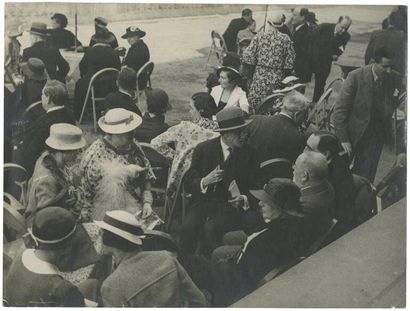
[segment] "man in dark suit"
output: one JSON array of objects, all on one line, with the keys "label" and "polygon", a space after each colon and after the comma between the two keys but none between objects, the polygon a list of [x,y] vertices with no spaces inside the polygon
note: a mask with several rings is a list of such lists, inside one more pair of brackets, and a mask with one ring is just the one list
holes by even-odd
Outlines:
[{"label": "man in dark suit", "polygon": [[42,105],[46,113],[37,119],[32,125],[25,135],[17,153],[18,159],[16,161],[27,169],[29,176],[32,174],[36,161],[45,149],[45,141],[49,135],[50,131],[50,125],[58,123],[64,123],[75,124],[75,119],[71,111],[65,107],[68,101],[68,92],[66,86],[62,83],[56,80],[49,80],[46,84],[43,90]]},{"label": "man in dark suit", "polygon": [[221,133],[221,137],[201,143],[194,150],[191,166],[187,174],[185,184],[189,193],[193,195],[191,205],[182,227],[181,239],[188,244],[194,242],[199,233],[203,233],[203,250],[206,255],[210,255],[213,249],[220,245],[223,234],[229,231],[239,230],[252,231],[257,226],[258,222],[263,223],[260,215],[256,210],[256,206],[250,200],[254,198],[248,194],[250,189],[255,189],[258,166],[255,150],[241,142],[241,130],[249,124],[252,120],[245,120],[241,109],[237,107],[229,107],[216,114],[219,127],[217,131]]},{"label": "man in dark suit", "polygon": [[292,24],[294,28],[293,39],[296,56],[295,60],[294,69],[296,74],[299,78],[301,83],[305,83],[310,82],[312,74],[311,70],[309,50],[311,42],[311,30],[309,26],[306,21],[306,17],[309,12],[307,8],[297,8],[293,9]]},{"label": "man in dark suit", "polygon": [[223,37],[227,46],[228,51],[231,52],[237,52],[237,47],[236,42],[237,36],[239,31],[247,28],[249,24],[251,24],[253,20],[252,17],[252,11],[249,9],[244,9],[242,12],[242,17],[231,20],[231,21],[223,35]]},{"label": "man in dark suit", "polygon": [[[130,45],[130,47],[123,61],[123,65],[125,65],[135,70],[136,73],[138,73],[139,69],[146,63],[150,60],[150,55],[149,50],[147,46],[142,39],[146,34],[143,30],[133,26],[126,28],[126,33],[121,37],[127,40]],[[138,81],[140,90],[145,88],[147,83],[146,79],[141,80],[143,81]]]},{"label": "man in dark suit", "polygon": [[34,22],[31,26],[30,32],[31,36],[32,46],[23,50],[22,58],[23,62],[27,62],[31,58],[37,58],[41,59],[44,63],[47,71],[51,79],[55,79],[64,82],[70,67],[66,60],[62,56],[57,48],[46,43],[47,32],[47,28],[46,24],[42,23]]},{"label": "man in dark suit", "polygon": [[294,181],[299,187],[301,191],[301,195],[300,199],[303,211],[307,216],[304,224],[301,231],[305,232],[302,245],[309,246],[324,234],[330,227],[335,211],[335,202],[334,189],[328,181],[328,165],[325,156],[318,152],[306,151],[301,154],[296,160],[294,168]]},{"label": "man in dark suit", "polygon": [[375,51],[383,46],[389,48],[392,54],[393,60],[393,69],[403,74],[406,70],[405,66],[405,62],[406,42],[405,44],[406,37],[403,31],[398,28],[400,17],[398,12],[392,12],[389,17],[389,25],[387,29],[375,30],[372,34],[368,45],[366,50],[365,57],[365,64],[367,65],[372,62],[374,62],[374,57]]},{"label": "man in dark suit", "polygon": [[[255,115],[250,117],[253,121],[244,131],[247,137],[247,141],[249,145],[258,151],[258,161],[261,163],[277,158],[283,158],[289,160],[289,172],[284,175],[277,175],[273,172],[266,172],[266,177],[263,169],[261,178],[262,186],[268,179],[275,177],[292,177],[291,166],[299,155],[304,150],[306,140],[300,130],[300,125],[306,120],[308,104],[307,98],[297,91],[292,91],[284,97],[282,110],[279,114],[272,116]],[[268,174],[273,173],[273,175]]]},{"label": "man in dark suit", "polygon": [[136,83],[137,80],[136,73],[133,69],[128,67],[123,67],[120,72],[117,81],[118,91],[110,93],[105,97],[105,110],[107,111],[111,109],[118,108],[123,108],[129,111],[131,111],[141,116],[143,115],[137,105],[135,98],[134,100],[135,95]]},{"label": "man in dark suit", "polygon": [[[119,56],[113,48],[108,43],[97,42],[90,48],[86,49],[84,55],[79,64],[81,78],[76,83],[74,95],[74,112],[77,119],[79,120],[84,102],[89,83],[93,75],[100,70],[106,68],[114,68],[120,70],[121,64]],[[111,73],[100,77],[95,85],[96,91],[96,96],[106,95],[110,92],[116,90],[115,82],[117,77]],[[95,36],[95,40],[99,39]]]},{"label": "man in dark suit", "polygon": [[345,151],[351,156],[355,156],[352,172],[366,178],[372,183],[375,177],[379,160],[384,143],[389,142],[392,136],[392,115],[398,104],[399,91],[401,82],[400,75],[392,70],[393,62],[393,57],[390,51],[385,46],[375,51],[375,63],[362,67],[350,72],[343,85],[342,89],[336,102],[332,116],[336,134],[340,140]]},{"label": "man in dark suit", "polygon": [[315,85],[313,98],[313,102],[317,102],[323,93],[327,78],[329,75],[331,69],[332,61],[336,61],[343,52],[347,43],[350,39],[350,34],[347,32],[352,22],[349,16],[341,16],[339,19],[337,24],[327,23],[320,24],[315,30],[312,36],[312,47],[310,51],[312,62],[312,68],[315,75]]}]

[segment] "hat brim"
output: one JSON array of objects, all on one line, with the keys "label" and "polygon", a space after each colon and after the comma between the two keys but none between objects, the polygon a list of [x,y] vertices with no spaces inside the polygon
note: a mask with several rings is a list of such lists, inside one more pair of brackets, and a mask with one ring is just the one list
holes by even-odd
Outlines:
[{"label": "hat brim", "polygon": [[42,36],[46,37],[49,36],[49,33],[37,32],[38,31],[29,30],[29,33],[36,35]]},{"label": "hat brim", "polygon": [[[269,195],[262,189],[263,190],[250,190],[250,193],[257,199],[269,205],[274,204],[275,204]],[[293,209],[283,209],[282,207],[282,212],[289,215],[297,217],[303,217],[306,215],[301,212],[299,212]]]},{"label": "hat brim", "polygon": [[289,87],[286,87],[282,89],[273,91],[272,93],[286,93],[296,89],[300,87],[302,87],[306,85],[304,84],[298,83],[294,85]]},{"label": "hat brim", "polygon": [[273,27],[277,28],[281,28],[284,24],[283,22],[280,24],[276,24],[270,21],[267,22]]},{"label": "hat brim", "polygon": [[231,127],[226,128],[222,128],[214,129],[214,132],[223,132],[230,131],[246,127],[247,126],[254,120],[252,119],[247,119],[244,124],[239,125]]},{"label": "hat brim", "polygon": [[95,224],[102,229],[106,230],[119,236],[133,243],[138,245],[142,245],[142,239],[146,237],[144,236],[140,236],[134,235],[130,233],[115,227],[103,221],[94,221]]},{"label": "hat brim", "polygon": [[22,36],[23,32],[21,31],[11,31],[7,33],[7,36],[10,37],[17,37]]},{"label": "hat brim", "polygon": [[[146,33],[145,31],[141,31],[135,34],[136,35],[140,38],[141,38],[145,37]],[[128,35],[126,32],[125,34],[121,36],[121,38],[126,39],[130,37],[132,37],[132,35]]]},{"label": "hat brim", "polygon": [[80,141],[76,143],[71,144],[65,143],[64,144],[57,140],[52,137],[48,137],[45,142],[46,142],[47,146],[48,146],[56,150],[65,151],[76,150],[84,148],[86,145],[87,144],[85,139],[82,137]]},{"label": "hat brim", "polygon": [[223,67],[219,67],[216,72],[219,77],[221,71],[225,70],[230,71],[239,77],[242,78],[242,76],[239,71],[234,68],[227,66],[221,66]]},{"label": "hat brim", "polygon": [[108,134],[122,134],[130,132],[134,130],[139,126],[140,126],[142,122],[142,118],[137,114],[133,112],[130,111],[133,117],[133,119],[130,123],[126,124],[122,123],[117,125],[108,125],[103,122],[105,117],[101,117],[98,121],[99,126],[102,131]]},{"label": "hat brim", "polygon": [[47,74],[45,67],[42,74],[38,74],[34,72],[29,68],[28,63],[24,63],[22,64],[21,65],[21,69],[24,75],[33,80],[43,81],[49,79],[48,72]]}]

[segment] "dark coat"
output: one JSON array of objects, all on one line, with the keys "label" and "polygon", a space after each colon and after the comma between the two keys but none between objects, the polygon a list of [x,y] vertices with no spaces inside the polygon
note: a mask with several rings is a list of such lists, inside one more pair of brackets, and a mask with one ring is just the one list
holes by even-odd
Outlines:
[{"label": "dark coat", "polygon": [[130,47],[123,61],[123,65],[129,66],[130,67],[134,69],[137,74],[138,70],[146,63],[150,60],[150,54],[149,50],[147,46],[143,41],[144,40],[139,40]]},{"label": "dark coat", "polygon": [[107,30],[106,32],[102,33],[97,35],[97,34],[92,35],[91,39],[90,40],[89,47],[93,47],[95,44],[100,43],[105,43],[109,45],[114,49],[118,47],[118,42],[115,35],[111,32]]},{"label": "dark coat", "polygon": [[223,35],[223,37],[227,46],[228,51],[237,53],[237,47],[236,42],[237,36],[239,31],[244,29],[248,27],[248,25],[249,25],[247,21],[241,17],[242,18],[238,18],[231,20],[231,21]]},{"label": "dark coat", "polygon": [[24,83],[22,87],[22,108],[25,109],[29,107],[32,104],[41,100],[42,95],[42,91],[47,81],[48,80],[34,80],[27,77],[25,77]]},{"label": "dark coat", "polygon": [[134,100],[128,95],[119,91],[117,91],[107,95],[105,98],[105,110],[107,110],[117,108],[123,108],[130,111],[134,112],[140,116],[142,116],[142,114],[136,103],[136,101]]},{"label": "dark coat", "polygon": [[45,149],[45,141],[48,137],[50,133],[50,126],[57,123],[64,123],[75,124],[75,119],[73,113],[65,108],[53,111],[45,114],[36,121],[27,132],[23,139],[22,147],[19,147],[18,158],[19,164],[25,167],[29,174],[30,177],[33,172],[35,164],[37,160]]},{"label": "dark coat", "polygon": [[[49,30],[50,37],[48,39],[49,44],[54,46],[59,49],[65,49],[73,47],[75,47],[76,42],[76,38],[74,34],[70,31],[66,29],[62,28],[55,28],[57,29],[53,29]],[[77,40],[77,46],[82,46],[81,42]]]},{"label": "dark coat", "polygon": [[81,76],[90,79],[92,76],[94,74],[100,70],[106,68],[115,68],[119,70],[121,66],[121,62],[119,57],[115,50],[108,45],[99,43],[90,48],[86,49],[84,55],[79,64],[79,67]]},{"label": "dark coat", "polygon": [[[332,115],[333,123],[335,127],[335,133],[342,142],[350,142],[354,148],[360,140],[369,124],[371,117],[372,110],[374,107],[374,78],[372,70],[372,65],[367,65],[350,72],[345,81],[334,107],[334,111]],[[387,87],[388,101],[384,106],[384,117],[386,134],[391,137],[391,118],[394,110],[397,106],[397,96],[392,95],[398,90],[400,83],[400,76],[393,72],[388,79]]]},{"label": "dark coat", "polygon": [[377,30],[372,33],[366,50],[365,57],[365,65],[369,64],[373,60],[374,62],[374,54],[376,50],[383,46],[387,47],[393,54],[393,69],[401,73],[405,72],[406,44],[406,39],[405,35],[403,31],[392,28]]},{"label": "dark coat", "polygon": [[295,60],[294,69],[301,82],[304,83],[310,81],[312,73],[311,70],[310,58],[309,51],[311,43],[311,33],[312,31],[305,22],[293,35],[293,39],[296,56]]},{"label": "dark coat", "polygon": [[344,52],[339,48],[341,47],[345,48],[346,45],[350,39],[350,33],[345,32],[340,35],[335,36],[334,33],[336,24],[332,23],[322,23],[315,29],[312,35],[312,43],[310,51],[310,56],[312,60],[313,70],[315,73],[321,70],[321,68],[329,65],[332,61],[332,55],[340,56]]},{"label": "dark coat", "polygon": [[282,26],[278,28],[279,32],[280,32],[287,35],[292,39],[292,35],[289,28],[286,24],[283,24]]},{"label": "dark coat", "polygon": [[23,54],[22,58],[24,62],[27,62],[29,58],[37,58],[41,59],[44,63],[47,71],[51,79],[56,79],[64,82],[70,68],[68,63],[62,56],[57,48],[53,46],[49,45],[45,41],[40,41],[35,43],[30,47],[23,50]]},{"label": "dark coat", "polygon": [[[250,189],[255,189],[259,169],[255,150],[247,145],[239,148],[235,148],[225,162],[219,137],[200,143],[195,147],[190,168],[186,176],[186,181],[185,185],[188,192],[193,194],[193,201],[204,204],[210,215],[219,212],[219,207],[227,205],[227,200],[230,199],[228,188],[233,179],[236,181],[241,194],[247,195],[251,206],[253,197],[249,192]],[[224,180],[214,185],[209,186],[205,194],[201,193],[200,183],[201,179],[215,169],[219,165],[224,171]]]},{"label": "dark coat", "polygon": [[143,142],[150,143],[152,139],[156,137],[166,131],[170,127],[165,121],[165,116],[160,116],[150,117],[149,113],[145,113],[142,118],[143,119],[141,124],[135,131],[135,137],[139,142]]}]

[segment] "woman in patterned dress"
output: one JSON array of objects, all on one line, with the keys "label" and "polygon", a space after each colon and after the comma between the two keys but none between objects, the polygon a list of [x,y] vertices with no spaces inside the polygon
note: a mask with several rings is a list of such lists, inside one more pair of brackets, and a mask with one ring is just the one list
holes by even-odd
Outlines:
[{"label": "woman in patterned dress", "polygon": [[280,33],[278,29],[282,26],[282,13],[268,20],[268,24],[272,27],[264,33],[260,32],[253,39],[247,49],[243,52],[242,59],[242,63],[248,65],[255,66],[255,69],[249,92],[248,99],[254,114],[265,97],[269,95],[280,85],[280,81],[288,75],[292,71],[295,58],[295,54],[293,44],[291,40],[287,35]]},{"label": "woman in patterned dress", "polygon": [[[171,198],[175,193],[178,184],[184,172],[190,167],[193,151],[196,145],[206,140],[214,138],[219,135],[212,130],[217,128],[217,123],[212,120],[212,116],[216,114],[217,108],[213,98],[209,93],[201,92],[193,95],[190,102],[190,107],[191,121],[181,121],[179,124],[172,127],[152,140],[150,144],[166,157],[172,161],[172,164],[168,180],[168,194]],[[175,150],[169,147],[169,143],[175,143]]]}]

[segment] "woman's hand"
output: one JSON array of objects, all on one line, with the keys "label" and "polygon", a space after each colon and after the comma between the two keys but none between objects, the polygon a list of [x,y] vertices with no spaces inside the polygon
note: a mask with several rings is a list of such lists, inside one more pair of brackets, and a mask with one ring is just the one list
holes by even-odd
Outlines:
[{"label": "woman's hand", "polygon": [[142,218],[144,219],[151,215],[153,211],[151,205],[152,204],[146,203],[143,204]]}]

